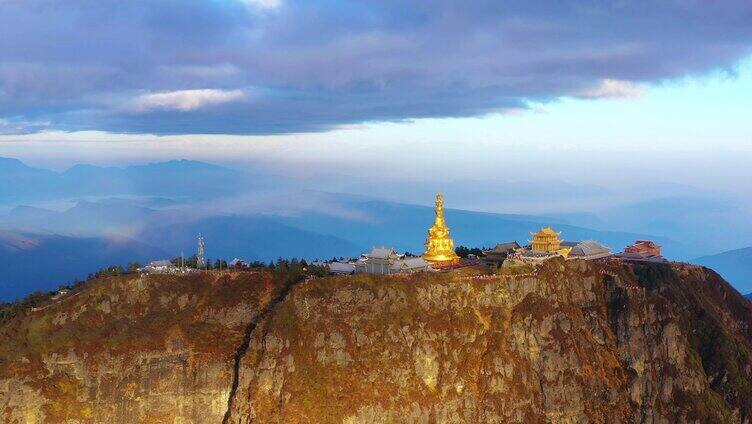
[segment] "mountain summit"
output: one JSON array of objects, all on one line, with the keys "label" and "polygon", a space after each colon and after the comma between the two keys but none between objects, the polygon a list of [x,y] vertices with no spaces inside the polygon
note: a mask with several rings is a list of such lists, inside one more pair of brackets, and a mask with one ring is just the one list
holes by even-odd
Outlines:
[{"label": "mountain summit", "polygon": [[515,422],[747,422],[752,416],[752,305],[712,271],[702,267],[677,264],[594,263],[554,259],[546,262],[535,271],[513,275],[487,275],[470,268],[450,272],[387,276],[356,276],[299,279],[276,271],[206,272],[186,276],[136,275],[95,280],[40,307],[20,313],[0,324],[0,422],[226,422],[344,423]]}]

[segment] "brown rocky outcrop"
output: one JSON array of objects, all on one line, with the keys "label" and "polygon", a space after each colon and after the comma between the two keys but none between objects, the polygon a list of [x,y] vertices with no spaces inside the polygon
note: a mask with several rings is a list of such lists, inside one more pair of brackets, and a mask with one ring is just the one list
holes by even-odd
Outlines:
[{"label": "brown rocky outcrop", "polygon": [[161,275],[118,277],[89,282],[81,291],[60,299],[39,310],[27,312],[5,323],[0,330],[0,423],[201,423],[220,422],[226,410],[235,348],[241,343],[248,321],[264,309],[278,289],[267,274],[205,274],[180,277]]},{"label": "brown rocky outcrop", "polygon": [[0,336],[0,422],[339,423],[584,423],[750,422],[752,415],[752,305],[709,269],[681,264],[626,265],[621,263],[550,260],[529,275],[489,275],[471,270],[398,276],[363,276],[320,278],[290,283],[278,282],[267,272],[228,274],[206,273],[185,277],[167,276],[121,277],[90,283],[79,292],[38,311],[26,312],[1,325]]}]

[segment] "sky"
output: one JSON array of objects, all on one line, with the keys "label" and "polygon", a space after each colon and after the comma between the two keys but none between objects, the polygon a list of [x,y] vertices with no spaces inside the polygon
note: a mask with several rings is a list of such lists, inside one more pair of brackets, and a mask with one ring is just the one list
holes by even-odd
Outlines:
[{"label": "sky", "polygon": [[634,186],[659,181],[752,198],[750,162],[752,147],[752,4],[746,1],[705,2],[700,0],[524,2],[490,1],[451,2],[234,0],[182,1],[173,0],[115,1],[0,0],[0,155],[19,158],[31,164],[62,169],[77,163],[116,165],[180,158],[205,160],[240,167],[253,166],[303,178],[326,175],[356,176],[391,181],[550,181],[607,186]]}]

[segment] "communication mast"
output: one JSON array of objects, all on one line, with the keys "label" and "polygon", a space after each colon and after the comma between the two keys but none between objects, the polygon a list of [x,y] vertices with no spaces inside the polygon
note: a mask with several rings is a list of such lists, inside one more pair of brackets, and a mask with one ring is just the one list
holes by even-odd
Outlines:
[{"label": "communication mast", "polygon": [[206,267],[205,252],[205,245],[203,236],[199,233],[198,237],[197,256],[196,254],[197,260],[197,269],[203,269]]}]

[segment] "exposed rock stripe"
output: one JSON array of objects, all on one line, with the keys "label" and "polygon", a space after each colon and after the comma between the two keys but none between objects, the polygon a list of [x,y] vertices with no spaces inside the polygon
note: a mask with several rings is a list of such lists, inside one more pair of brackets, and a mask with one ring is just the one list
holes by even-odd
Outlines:
[{"label": "exposed rock stripe", "polygon": [[222,424],[227,424],[231,418],[233,404],[239,383],[240,367],[242,359],[250,347],[252,336],[258,324],[267,317],[272,315],[276,309],[287,297],[295,286],[305,281],[290,282],[272,299],[266,309],[254,315],[246,327],[243,340],[235,352],[231,387],[227,402],[227,409],[222,420]]}]

